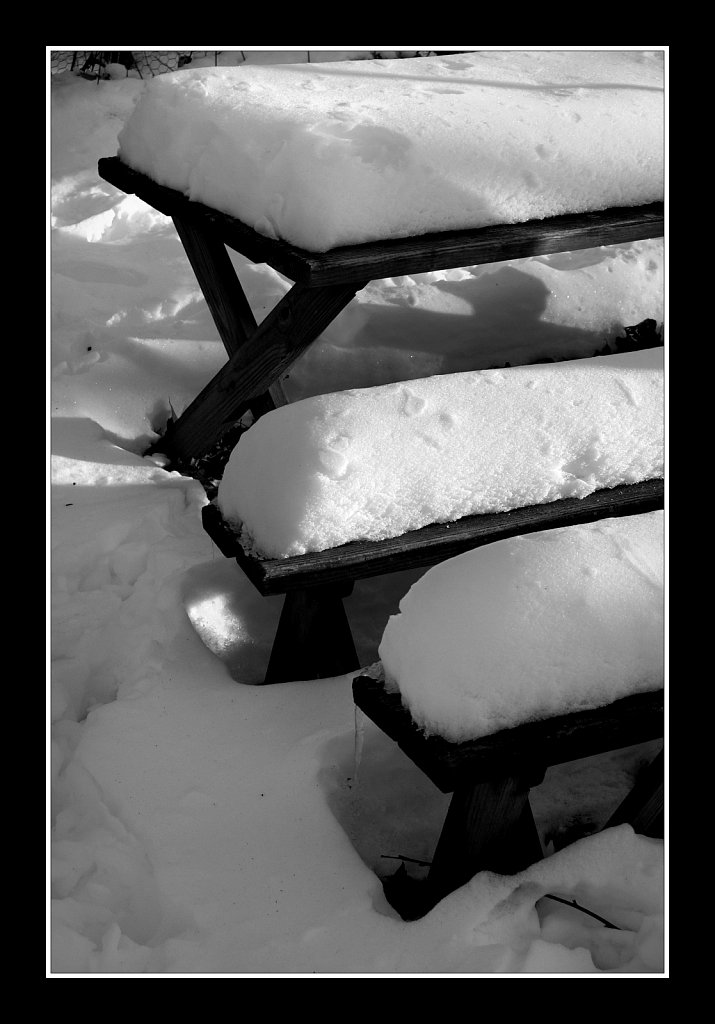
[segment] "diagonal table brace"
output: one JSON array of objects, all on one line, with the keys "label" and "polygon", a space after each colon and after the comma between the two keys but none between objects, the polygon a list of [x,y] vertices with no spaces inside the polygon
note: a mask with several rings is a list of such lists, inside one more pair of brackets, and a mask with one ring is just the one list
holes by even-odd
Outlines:
[{"label": "diagonal table brace", "polygon": [[177,460],[187,461],[200,458],[219,441],[221,436],[289,368],[368,282],[361,282],[313,287],[296,283],[256,329],[252,335],[235,349],[229,360],[172,425],[153,448]]},{"label": "diagonal table brace", "polygon": [[[225,245],[216,234],[207,229],[206,225],[174,211],[172,218],[176,230],[204,296],[225,349],[229,357],[235,352],[250,338],[257,328],[257,323]],[[256,418],[271,409],[288,403],[280,381],[275,381],[266,394],[252,403],[251,410]]]}]

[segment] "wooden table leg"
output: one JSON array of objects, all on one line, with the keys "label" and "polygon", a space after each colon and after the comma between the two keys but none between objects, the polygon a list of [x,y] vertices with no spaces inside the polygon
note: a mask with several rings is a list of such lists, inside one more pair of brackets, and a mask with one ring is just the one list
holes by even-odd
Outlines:
[{"label": "wooden table leg", "polygon": [[[257,322],[225,246],[216,235],[197,222],[174,213],[171,217],[212,316],[220,337],[229,357],[235,352],[250,338],[257,328]],[[275,381],[264,396],[258,397],[251,407],[255,415],[288,403],[280,381]]]},{"label": "wooden table leg", "polygon": [[342,599],[352,592],[353,586],[351,582],[287,592],[264,681],[265,684],[330,677],[353,671],[360,666]]}]

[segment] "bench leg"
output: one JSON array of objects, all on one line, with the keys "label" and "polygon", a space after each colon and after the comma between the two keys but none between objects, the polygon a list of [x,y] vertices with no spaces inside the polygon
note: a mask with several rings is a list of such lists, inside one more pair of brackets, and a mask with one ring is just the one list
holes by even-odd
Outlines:
[{"label": "bench leg", "polygon": [[268,684],[290,681],[332,677],[353,671],[360,666],[342,599],[352,593],[353,583],[310,588],[300,591],[289,591],[286,595],[264,682]]},{"label": "bench leg", "polygon": [[530,786],[538,783],[533,775],[520,774],[478,784],[464,784],[455,790],[438,843],[428,877],[429,886],[436,901],[464,884],[479,871],[488,870],[503,874],[515,874],[543,857],[543,851],[528,800]]},{"label": "bench leg", "polygon": [[634,786],[605,825],[606,828],[626,823],[631,825],[636,833],[653,838],[663,838],[664,830],[664,756],[662,751],[640,774]]},{"label": "bench leg", "polygon": [[517,873],[543,857],[543,850],[528,799],[530,786],[536,785],[543,779],[544,771],[537,770],[478,784],[466,783],[456,789],[452,798],[427,878],[423,881],[409,877],[403,867],[383,881],[383,888],[388,901],[404,920],[416,920],[424,916],[443,898],[466,883],[479,871],[488,870],[503,874]]}]

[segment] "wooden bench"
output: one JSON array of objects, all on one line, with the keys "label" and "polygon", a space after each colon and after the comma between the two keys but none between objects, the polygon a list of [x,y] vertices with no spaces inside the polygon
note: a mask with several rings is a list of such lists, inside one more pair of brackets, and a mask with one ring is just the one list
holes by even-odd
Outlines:
[{"label": "wooden bench", "polygon": [[467,516],[453,523],[433,524],[395,538],[377,542],[354,542],[321,552],[281,559],[260,558],[245,552],[234,529],[224,521],[217,506],[210,503],[202,508],[203,526],[224,555],[235,559],[262,596],[285,593],[285,600],[264,682],[268,683],[342,675],[360,667],[342,598],[351,594],[355,580],[436,564],[469,549],[521,534],[590,522],[598,519],[653,511],[663,507],[663,480],[654,480],[597,492],[583,499],[571,498],[503,513]]},{"label": "wooden bench", "polygon": [[[240,421],[248,411],[255,418],[287,401],[279,380],[369,280],[488,263],[657,237],[663,234],[663,203],[607,210],[516,224],[448,232],[336,248],[324,253],[309,252],[262,235],[236,220],[155,182],[113,157],[99,160],[99,175],[120,189],[137,196],[173,220],[227,351],[228,361],[150,450],[168,454],[172,467],[196,476],[204,483],[213,473],[218,477],[242,428]],[[497,515],[468,517],[456,523],[431,526],[391,541],[351,544],[326,552],[277,561],[249,557],[212,504],[203,511],[204,526],[226,557],[235,557],[261,594],[287,594],[264,682],[332,676],[355,670],[359,664],[342,602],[352,591],[354,580],[402,569],[429,565],[475,546],[520,533],[590,521],[597,518],[650,511],[663,505],[662,481],[653,482]],[[226,245],[255,262],[265,262],[296,283],[258,326],[227,252]]]},{"label": "wooden bench", "polygon": [[[638,693],[604,707],[531,722],[476,740],[456,744],[436,735],[427,737],[414,722],[397,692],[388,691],[382,680],[371,675],[361,675],[353,681],[354,703],[403,750],[442,792],[453,794],[426,881],[418,882],[402,878],[401,884],[385,884],[386,897],[406,920],[421,917],[446,895],[463,885],[479,871],[487,870],[502,874],[516,874],[544,856],[529,802],[529,789],[541,783],[547,767],[663,737],[663,690]],[[634,788],[614,812],[604,827],[628,822],[639,834],[663,838],[663,756],[662,751],[637,779]]]}]

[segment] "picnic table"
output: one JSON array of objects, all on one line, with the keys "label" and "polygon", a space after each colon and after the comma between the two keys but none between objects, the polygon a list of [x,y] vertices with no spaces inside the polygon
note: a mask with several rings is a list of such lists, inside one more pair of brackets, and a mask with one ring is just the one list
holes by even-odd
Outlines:
[{"label": "picnic table", "polygon": [[[248,410],[257,418],[287,401],[280,382],[291,366],[370,280],[475,265],[651,238],[663,234],[663,203],[554,217],[520,224],[450,231],[335,248],[325,252],[312,252],[260,234],[238,220],[157,183],[115,157],[99,159],[99,174],[111,184],[138,197],[173,220],[228,355],[226,363],[151,448],[166,455],[175,467],[191,474],[199,460],[220,475],[236,436],[236,424]],[[266,683],[340,675],[360,667],[343,604],[356,579],[432,564],[474,546],[522,533],[571,525],[603,517],[642,513],[663,507],[663,481],[655,480],[511,512],[465,518],[457,523],[436,524],[385,542],[347,544],[329,551],[283,559],[265,559],[244,550],[235,531],[223,521],[215,504],[206,505],[202,514],[205,529],[225,556],[235,558],[262,595],[285,593],[285,601],[265,679]],[[296,283],[258,326],[229,256],[227,245],[255,263],[266,263]]]},{"label": "picnic table", "polygon": [[[248,410],[255,418],[287,402],[280,379],[360,290],[371,280],[628,242],[661,236],[664,223],[662,203],[561,216],[518,224],[442,232],[312,252],[261,235],[238,220],[157,183],[113,157],[99,160],[100,176],[172,218],[229,357],[222,368],[153,446],[184,471],[200,460],[228,457],[224,440]],[[663,692],[638,694],[605,707],[528,724],[476,741],[457,744],[421,733],[396,693],[387,693],[381,680],[363,675],[353,681],[354,701],[443,792],[454,794],[425,887],[392,891],[388,898],[404,918],[417,918],[479,870],[514,873],[544,855],[529,806],[529,793],[551,765],[659,737],[663,734]],[[383,542],[356,542],[328,551],[282,559],[266,559],[244,550],[237,535],[212,503],[203,508],[203,525],[224,555],[235,558],[262,595],[286,594],[265,683],[339,675],[360,667],[343,604],[356,579],[435,563],[476,546],[524,533],[663,508],[663,480],[653,480],[505,513],[467,517],[455,523],[437,524]],[[663,756],[659,755],[607,824],[629,823],[647,835],[663,836]],[[258,326],[225,246],[258,263],[267,263],[295,284]]]},{"label": "picnic table", "polygon": [[[369,281],[388,277],[423,273],[658,237],[663,234],[663,203],[555,217],[526,223],[445,232],[338,247],[325,252],[311,252],[260,234],[237,220],[156,182],[114,157],[99,159],[99,175],[119,189],[136,196],[173,220],[228,355],[227,362],[154,446],[180,464],[207,456],[248,409],[256,416],[287,402],[279,381],[296,361]],[[295,284],[258,326],[227,252],[226,245],[256,263],[266,263]]]}]

